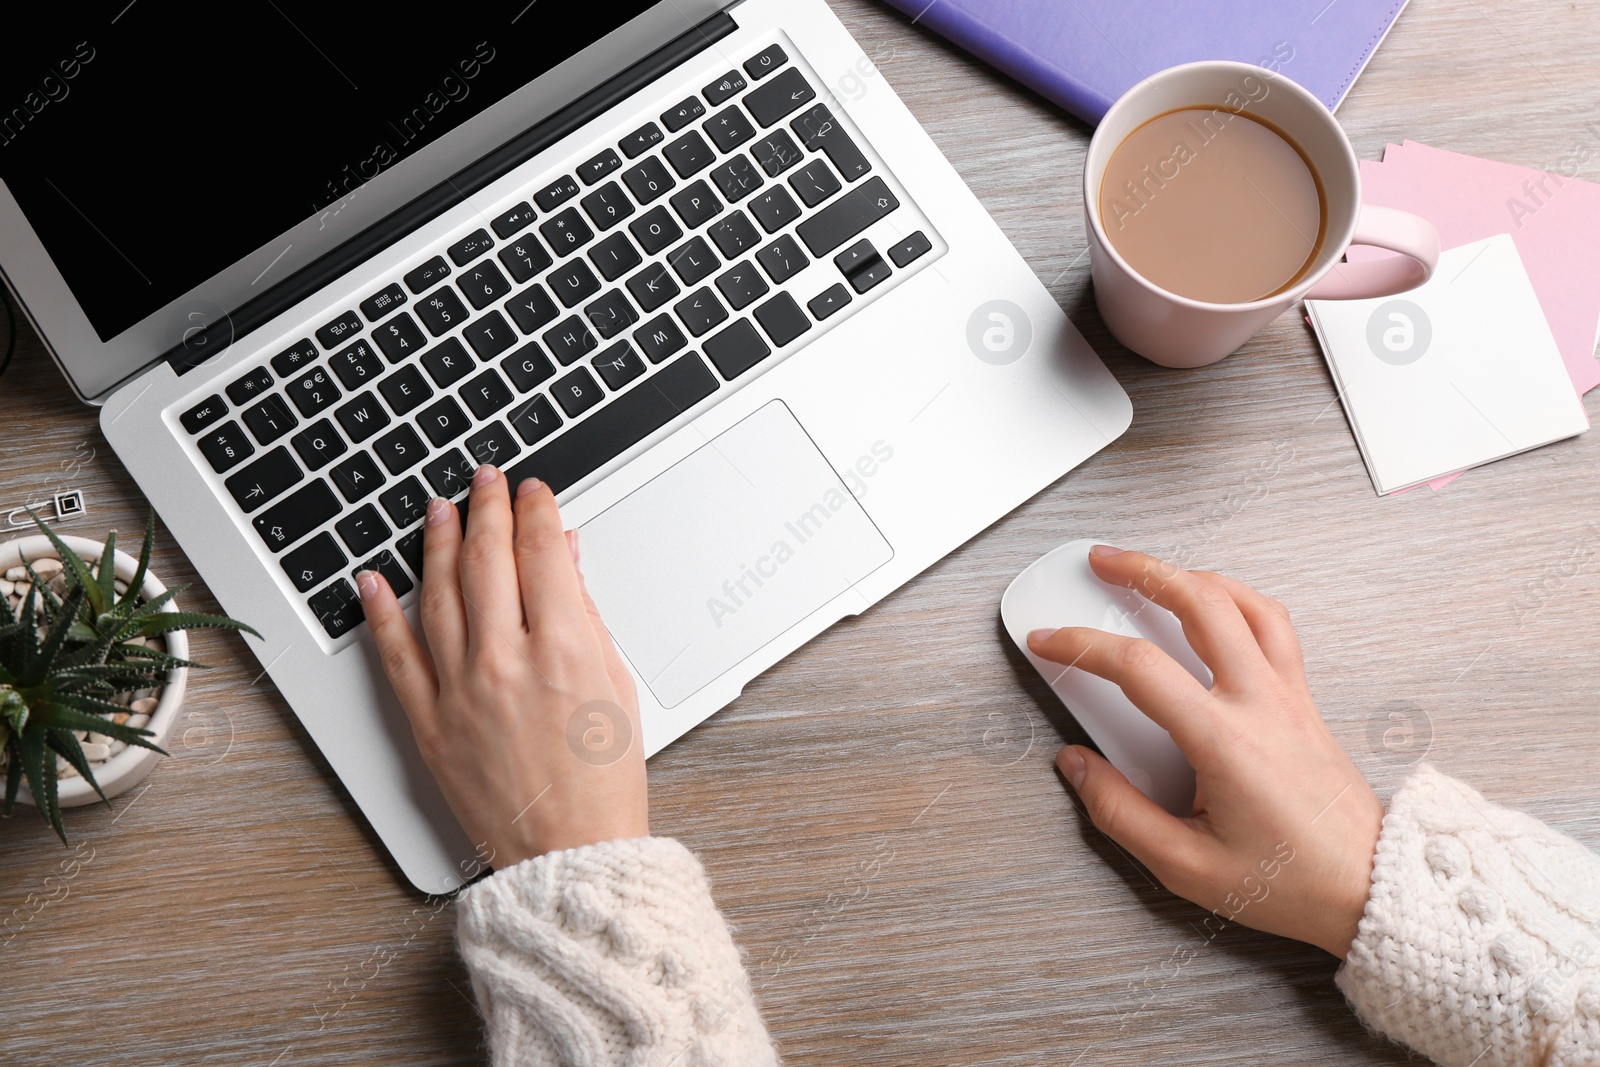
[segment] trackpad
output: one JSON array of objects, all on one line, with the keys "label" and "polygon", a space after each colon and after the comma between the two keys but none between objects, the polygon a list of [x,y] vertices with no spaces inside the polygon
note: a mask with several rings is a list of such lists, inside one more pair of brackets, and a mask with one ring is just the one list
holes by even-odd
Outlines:
[{"label": "trackpad", "polygon": [[582,526],[582,564],[588,589],[617,642],[663,707],[673,707],[889,560],[893,551],[783,402],[774,400]]}]

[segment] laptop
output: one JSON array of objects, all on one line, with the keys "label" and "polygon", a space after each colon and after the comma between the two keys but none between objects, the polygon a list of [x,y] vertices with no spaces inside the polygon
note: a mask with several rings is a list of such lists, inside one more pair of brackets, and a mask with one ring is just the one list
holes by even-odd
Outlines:
[{"label": "laptop", "polygon": [[527,0],[414,14],[372,4],[340,11],[280,0],[225,19],[137,3],[107,17],[60,6],[31,15],[36,29],[0,45],[0,257],[7,285],[82,400],[100,405],[103,432],[223,607],[265,635],[249,645],[408,879],[426,893],[458,888],[475,855],[422,764],[364,627],[352,576],[365,567],[383,571],[415,619],[423,511],[430,496],[462,497],[478,463],[548,482],[583,539],[585,580],[638,684],[644,750],[651,755],[735,699],[747,682],[841,618],[860,613],[1116,438],[1132,417],[1126,395],[822,0],[606,0],[558,6]]}]

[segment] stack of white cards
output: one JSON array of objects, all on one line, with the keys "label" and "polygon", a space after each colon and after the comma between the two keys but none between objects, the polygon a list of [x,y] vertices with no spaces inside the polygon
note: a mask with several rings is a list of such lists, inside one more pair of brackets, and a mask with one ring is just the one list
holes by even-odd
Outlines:
[{"label": "stack of white cards", "polygon": [[1503,234],[1443,252],[1435,276],[1424,286],[1399,296],[1364,300],[1313,300],[1305,302],[1348,418],[1377,491],[1381,496],[1578,434],[1588,429],[1588,421],[1512,238]]}]

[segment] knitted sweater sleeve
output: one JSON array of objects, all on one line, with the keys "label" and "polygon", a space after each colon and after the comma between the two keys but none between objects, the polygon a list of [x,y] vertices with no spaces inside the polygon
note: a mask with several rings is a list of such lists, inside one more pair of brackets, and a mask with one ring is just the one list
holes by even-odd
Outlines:
[{"label": "knitted sweater sleeve", "polygon": [[457,902],[457,937],[486,1026],[493,1067],[759,1067],[777,1064],[777,1056],[758,1013],[736,944],[712,900],[705,870],[691,852],[668,838],[645,837],[550,853],[500,871],[463,891]]},{"label": "knitted sweater sleeve", "polygon": [[1391,802],[1376,850],[1370,897],[1337,984],[1364,1022],[1447,1067],[1562,1067],[1600,1062],[1600,857],[1529,816],[1494,805],[1470,788],[1424,765],[1408,778]]}]

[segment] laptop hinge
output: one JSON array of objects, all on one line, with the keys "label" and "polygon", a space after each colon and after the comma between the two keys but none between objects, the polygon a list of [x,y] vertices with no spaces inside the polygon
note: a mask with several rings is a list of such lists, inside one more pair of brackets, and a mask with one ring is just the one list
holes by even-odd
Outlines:
[{"label": "laptop hinge", "polygon": [[215,357],[236,338],[245,336],[283,311],[363,263],[383,249],[458,204],[573,131],[739,28],[726,11],[716,14],[601,85],[406,204],[319,259],[300,269],[271,289],[231,312],[227,319],[189,337],[159,357],[181,375]]}]

